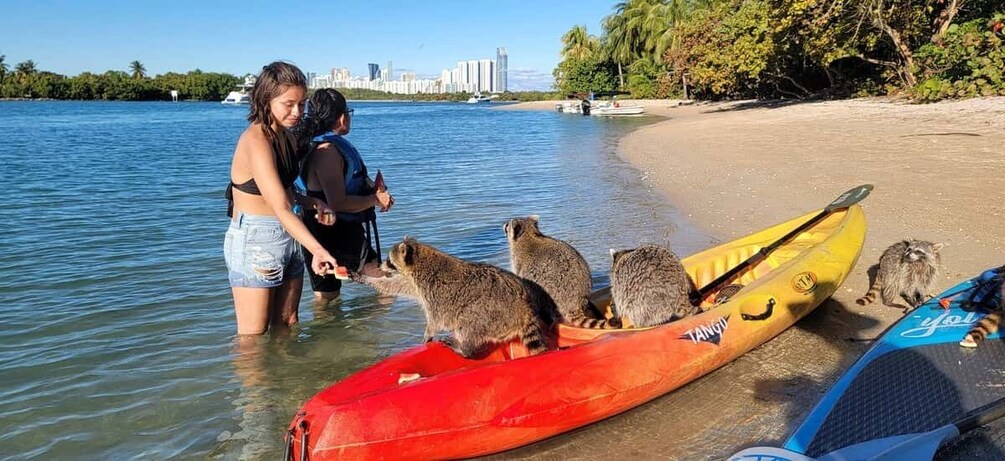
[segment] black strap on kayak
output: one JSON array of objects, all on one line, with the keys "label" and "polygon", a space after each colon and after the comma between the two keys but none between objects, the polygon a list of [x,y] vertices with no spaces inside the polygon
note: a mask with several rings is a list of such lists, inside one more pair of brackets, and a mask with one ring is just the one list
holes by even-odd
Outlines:
[{"label": "black strap on kayak", "polygon": [[867,197],[873,188],[872,184],[865,184],[852,189],[844,193],[833,201],[819,213],[812,218],[769,245],[760,249],[757,253],[695,292],[691,303],[697,305],[712,292],[717,290],[743,271],[764,259],[773,251],[794,237],[820,222],[835,211],[848,208]]},{"label": "black strap on kayak", "polygon": [[291,456],[293,441],[295,436],[292,429],[288,429],[284,439],[285,444],[283,458],[282,456],[283,461],[289,461]]},{"label": "black strap on kayak", "polygon": [[301,430],[301,440],[299,461],[307,461],[307,423],[301,419],[299,426]]}]

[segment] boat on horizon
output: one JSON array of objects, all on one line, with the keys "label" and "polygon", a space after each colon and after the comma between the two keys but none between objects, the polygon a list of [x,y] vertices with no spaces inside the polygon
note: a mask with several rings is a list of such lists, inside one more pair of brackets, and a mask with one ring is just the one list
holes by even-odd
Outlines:
[{"label": "boat on horizon", "polygon": [[239,90],[230,92],[221,103],[228,105],[242,105],[251,103],[251,97],[247,90],[253,87],[257,79],[254,75],[248,75],[244,77],[244,82],[236,86],[240,89]]},{"label": "boat on horizon", "polygon": [[488,103],[498,95],[484,96],[479,92],[475,92],[466,102],[470,104],[484,103]]}]

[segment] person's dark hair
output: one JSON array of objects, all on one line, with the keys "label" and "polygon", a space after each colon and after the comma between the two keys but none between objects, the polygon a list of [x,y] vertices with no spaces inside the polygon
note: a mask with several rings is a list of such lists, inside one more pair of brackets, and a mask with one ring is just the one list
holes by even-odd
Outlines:
[{"label": "person's dark hair", "polygon": [[306,113],[300,123],[293,130],[299,144],[303,147],[309,145],[310,139],[330,131],[336,120],[347,112],[347,103],[345,97],[334,88],[318,89],[308,100]]},{"label": "person's dark hair", "polygon": [[252,123],[257,122],[261,124],[263,129],[270,137],[275,136],[271,129],[273,121],[269,105],[272,99],[276,98],[285,91],[292,87],[300,87],[306,90],[307,82],[305,75],[300,69],[291,63],[276,61],[263,67],[251,91],[251,105],[247,120]]}]

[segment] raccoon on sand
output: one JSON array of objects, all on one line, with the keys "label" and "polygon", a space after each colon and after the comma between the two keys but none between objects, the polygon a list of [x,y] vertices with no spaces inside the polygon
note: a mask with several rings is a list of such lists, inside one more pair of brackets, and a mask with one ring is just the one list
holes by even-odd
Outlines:
[{"label": "raccoon on sand", "polygon": [[589,299],[592,289],[591,273],[586,260],[575,248],[565,242],[543,234],[539,231],[537,215],[528,217],[510,219],[503,226],[509,246],[512,271],[517,275],[538,285],[551,297],[564,323],[587,328],[597,328],[616,329],[621,327],[620,318],[604,319],[599,310]]},{"label": "raccoon on sand", "polygon": [[[934,285],[938,275],[941,262],[939,251],[943,245],[919,240],[907,239],[890,245],[880,257],[879,267],[874,281],[867,293],[856,301],[860,305],[866,305],[874,302],[878,294],[882,298],[883,304],[893,307],[905,308],[905,311],[916,307],[932,296]],[[896,303],[896,298],[899,294],[908,304],[909,308]]]},{"label": "raccoon on sand", "polygon": [[533,287],[517,276],[505,270],[488,264],[468,262],[447,254],[407,236],[389,251],[385,267],[392,270],[394,275],[382,278],[365,277],[358,278],[383,293],[410,296],[419,300],[427,320],[423,341],[430,341],[438,331],[452,332],[453,339],[445,342],[465,357],[473,357],[485,352],[491,344],[504,343],[518,337],[532,355],[546,351],[550,305],[542,307]]},{"label": "raccoon on sand", "polygon": [[611,249],[613,261],[610,275],[613,309],[617,315],[628,319],[633,327],[645,327],[658,325],[679,319],[686,316],[701,312],[700,308],[691,304],[691,296],[696,289],[680,260],[673,251],[666,247],[655,245],[644,245],[633,249],[616,251]]}]

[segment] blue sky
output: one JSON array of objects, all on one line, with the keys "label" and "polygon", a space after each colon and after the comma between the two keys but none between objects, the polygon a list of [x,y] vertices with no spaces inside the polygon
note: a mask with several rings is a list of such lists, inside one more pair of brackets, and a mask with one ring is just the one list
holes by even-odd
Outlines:
[{"label": "blue sky", "polygon": [[38,68],[72,76],[85,71],[127,70],[129,62],[139,59],[150,74],[198,69],[238,74],[255,73],[265,64],[277,59],[291,60],[306,71],[327,72],[333,67],[349,67],[353,75],[364,75],[368,61],[384,66],[391,60],[396,74],[407,70],[422,76],[438,76],[442,68],[453,68],[459,60],[494,59],[497,46],[508,48],[511,89],[548,89],[552,83],[551,72],[559,60],[560,36],[577,24],[586,25],[590,33],[599,35],[601,19],[612,12],[615,0],[429,0],[245,1],[217,0],[188,1],[118,0],[110,1],[0,0],[0,52],[11,66],[31,58]]}]

